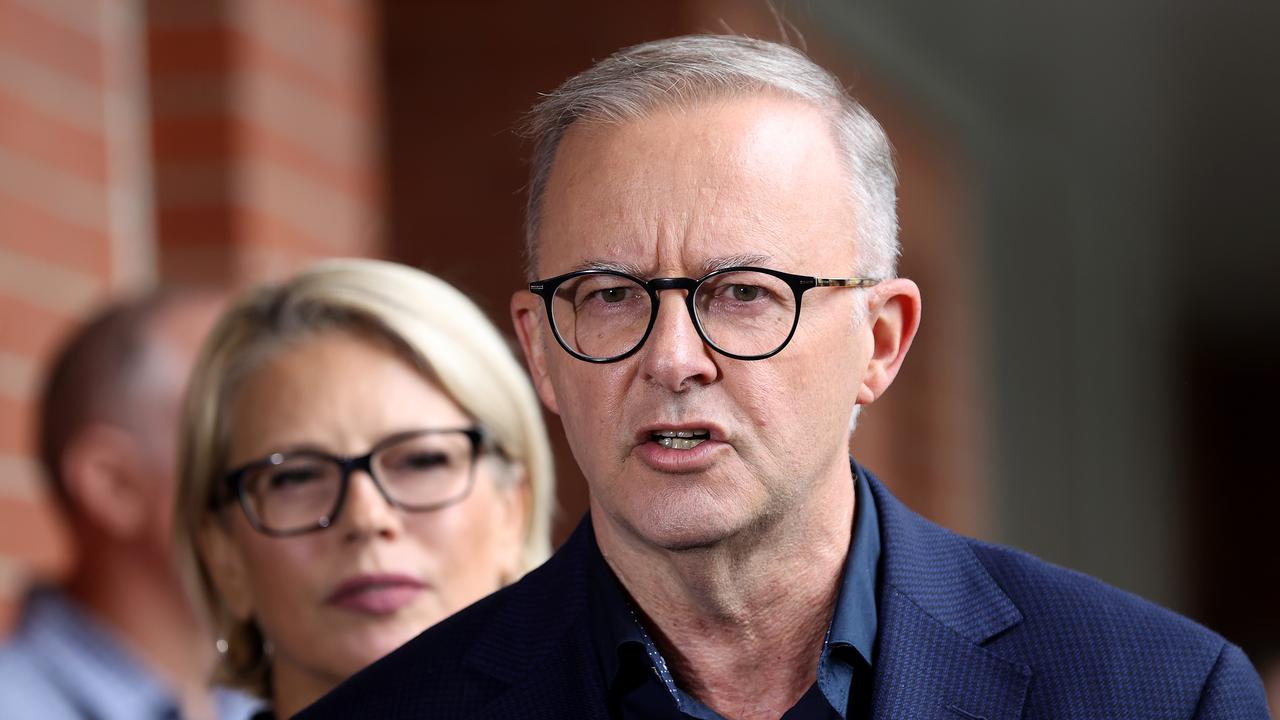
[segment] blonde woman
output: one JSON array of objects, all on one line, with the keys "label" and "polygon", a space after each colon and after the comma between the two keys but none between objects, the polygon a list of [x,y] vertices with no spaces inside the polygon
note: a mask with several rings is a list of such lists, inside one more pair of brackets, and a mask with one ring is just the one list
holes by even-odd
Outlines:
[{"label": "blonde woman", "polygon": [[377,260],[327,261],[285,283],[250,293],[228,310],[207,340],[189,387],[183,424],[177,533],[196,588],[219,634],[222,678],[266,698],[277,717],[289,717],[360,669],[457,610],[515,580],[547,557],[553,489],[552,462],[539,407],[526,375],[495,328],[472,302],[442,280],[412,269]]}]

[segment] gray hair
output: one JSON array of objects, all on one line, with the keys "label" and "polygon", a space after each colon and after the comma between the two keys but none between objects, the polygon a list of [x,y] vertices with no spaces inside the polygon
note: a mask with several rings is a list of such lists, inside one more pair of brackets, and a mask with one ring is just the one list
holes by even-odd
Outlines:
[{"label": "gray hair", "polygon": [[559,145],[567,129],[576,121],[616,123],[639,119],[659,106],[686,106],[711,99],[769,92],[811,103],[828,116],[850,178],[850,196],[860,220],[852,238],[858,248],[857,275],[885,278],[894,276],[899,251],[895,169],[892,148],[880,124],[845,89],[834,75],[820,67],[797,48],[746,37],[721,35],[693,35],[655,41],[623,49],[571,78],[545,97],[526,115],[524,131],[533,141],[525,231],[525,258],[530,279],[536,271],[537,243],[544,195]]}]

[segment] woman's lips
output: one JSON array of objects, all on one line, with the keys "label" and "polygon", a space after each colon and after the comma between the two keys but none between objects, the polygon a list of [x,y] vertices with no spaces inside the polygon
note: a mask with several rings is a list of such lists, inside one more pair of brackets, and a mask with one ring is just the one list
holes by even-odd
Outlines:
[{"label": "woman's lips", "polygon": [[378,616],[391,614],[412,603],[427,586],[424,582],[412,576],[389,573],[357,575],[342,582],[326,599],[327,604],[349,611]]}]

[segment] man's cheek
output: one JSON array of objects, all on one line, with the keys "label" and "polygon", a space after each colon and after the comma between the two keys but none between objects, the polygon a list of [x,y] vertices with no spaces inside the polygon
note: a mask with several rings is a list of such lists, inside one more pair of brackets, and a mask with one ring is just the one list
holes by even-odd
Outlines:
[{"label": "man's cheek", "polygon": [[767,433],[784,417],[782,412],[789,404],[794,395],[787,385],[769,377],[756,377],[752,378],[741,378],[729,389],[735,404],[748,426],[739,430],[753,430]]}]

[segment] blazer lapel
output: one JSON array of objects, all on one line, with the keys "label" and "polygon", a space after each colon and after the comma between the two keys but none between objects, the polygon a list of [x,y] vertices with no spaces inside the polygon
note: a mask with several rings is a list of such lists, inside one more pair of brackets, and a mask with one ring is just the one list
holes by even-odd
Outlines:
[{"label": "blazer lapel", "polygon": [[587,553],[591,546],[592,525],[587,515],[561,549],[548,562],[531,573],[519,586],[519,595],[514,595],[478,636],[464,662],[468,668],[509,686],[472,717],[479,718],[508,719],[608,718],[602,680],[588,629]]},{"label": "blazer lapel", "polygon": [[881,720],[908,718],[946,718],[962,720],[1012,720],[1020,717],[1032,673],[1028,666],[1002,658],[983,644],[1020,623],[1023,617],[974,555],[966,540],[927,521],[905,507],[868,473],[881,527],[882,546],[880,584],[878,591],[878,634],[874,662],[872,717]]},{"label": "blazer lapel", "polygon": [[950,718],[954,720],[1013,720],[1020,717],[1031,673],[1028,667],[1006,661],[933,618],[908,597],[895,590],[888,590],[880,599],[880,645],[874,664],[872,717],[878,720],[899,720],[903,718]]}]

